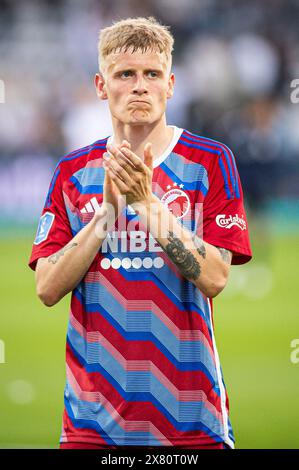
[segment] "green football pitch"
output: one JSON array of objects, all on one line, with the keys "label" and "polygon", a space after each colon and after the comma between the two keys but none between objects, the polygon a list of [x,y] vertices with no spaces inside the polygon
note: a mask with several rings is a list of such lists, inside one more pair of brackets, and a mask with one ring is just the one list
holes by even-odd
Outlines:
[{"label": "green football pitch", "polygon": [[[230,401],[230,415],[236,438],[236,448],[299,448],[299,362],[291,361],[291,341],[299,337],[298,280],[298,236],[279,236],[270,238],[260,233],[254,247],[255,259],[246,265],[233,267],[227,289],[214,300],[214,316],[216,340]],[[35,296],[34,274],[27,266],[32,240],[26,237],[17,239],[1,239],[1,298],[0,335],[1,354],[0,373],[0,414],[1,418],[0,437],[0,448],[58,448],[63,407],[63,395],[65,375],[65,344],[68,315],[69,295],[53,308],[45,308]]]}]

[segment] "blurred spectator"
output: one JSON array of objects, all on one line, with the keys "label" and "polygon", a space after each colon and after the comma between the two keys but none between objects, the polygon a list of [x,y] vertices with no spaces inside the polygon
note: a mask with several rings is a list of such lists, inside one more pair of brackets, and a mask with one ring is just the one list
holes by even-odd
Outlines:
[{"label": "blurred spectator", "polygon": [[174,70],[176,74],[176,91],[167,111],[169,122],[185,127],[211,138],[224,141],[234,151],[248,200],[254,209],[261,208],[272,197],[286,197],[299,198],[299,107],[290,102],[290,82],[299,76],[299,31],[297,25],[299,14],[299,2],[295,0],[254,0],[245,3],[238,0],[188,0],[184,2],[177,0],[87,0],[83,2],[76,0],[37,1],[29,0],[22,2],[0,0],[0,33],[1,79],[5,82],[6,102],[0,105],[0,162],[2,175],[12,174],[13,158],[19,163],[35,157],[47,164],[53,159],[53,164],[66,153],[108,135],[112,132],[106,103],[98,100],[94,90],[93,77],[97,69],[97,37],[101,28],[122,17],[152,14],[171,27],[176,39]]}]

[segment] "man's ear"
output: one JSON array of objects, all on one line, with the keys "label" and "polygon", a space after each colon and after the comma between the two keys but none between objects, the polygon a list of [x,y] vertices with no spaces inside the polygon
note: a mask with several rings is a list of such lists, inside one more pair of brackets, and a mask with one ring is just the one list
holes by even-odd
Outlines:
[{"label": "man's ear", "polygon": [[174,92],[175,77],[174,73],[171,73],[168,80],[168,84],[167,99],[171,98],[173,96]]},{"label": "man's ear", "polygon": [[94,83],[96,88],[96,92],[98,97],[103,100],[105,100],[107,99],[106,86],[105,80],[102,74],[101,73],[97,73],[95,74]]}]

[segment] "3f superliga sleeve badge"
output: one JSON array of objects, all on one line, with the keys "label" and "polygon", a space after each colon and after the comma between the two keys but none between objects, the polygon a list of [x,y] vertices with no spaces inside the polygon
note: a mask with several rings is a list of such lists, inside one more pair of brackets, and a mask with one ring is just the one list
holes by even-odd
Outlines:
[{"label": "3f superliga sleeve badge", "polygon": [[40,219],[37,230],[36,236],[34,242],[35,246],[46,240],[47,238],[53,223],[55,216],[53,213],[47,212],[43,214],[43,215]]}]

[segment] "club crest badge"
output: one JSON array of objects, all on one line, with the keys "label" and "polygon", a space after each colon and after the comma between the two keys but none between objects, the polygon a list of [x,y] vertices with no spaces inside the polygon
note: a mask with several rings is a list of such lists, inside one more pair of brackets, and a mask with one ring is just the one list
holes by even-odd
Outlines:
[{"label": "club crest badge", "polygon": [[[178,186],[177,183],[174,183],[173,188],[166,192],[160,201],[167,206],[170,212],[178,219],[183,218],[188,212],[191,206],[189,197],[186,192],[182,190],[183,185],[182,184]],[[168,186],[167,189],[171,188],[171,186]]]}]

